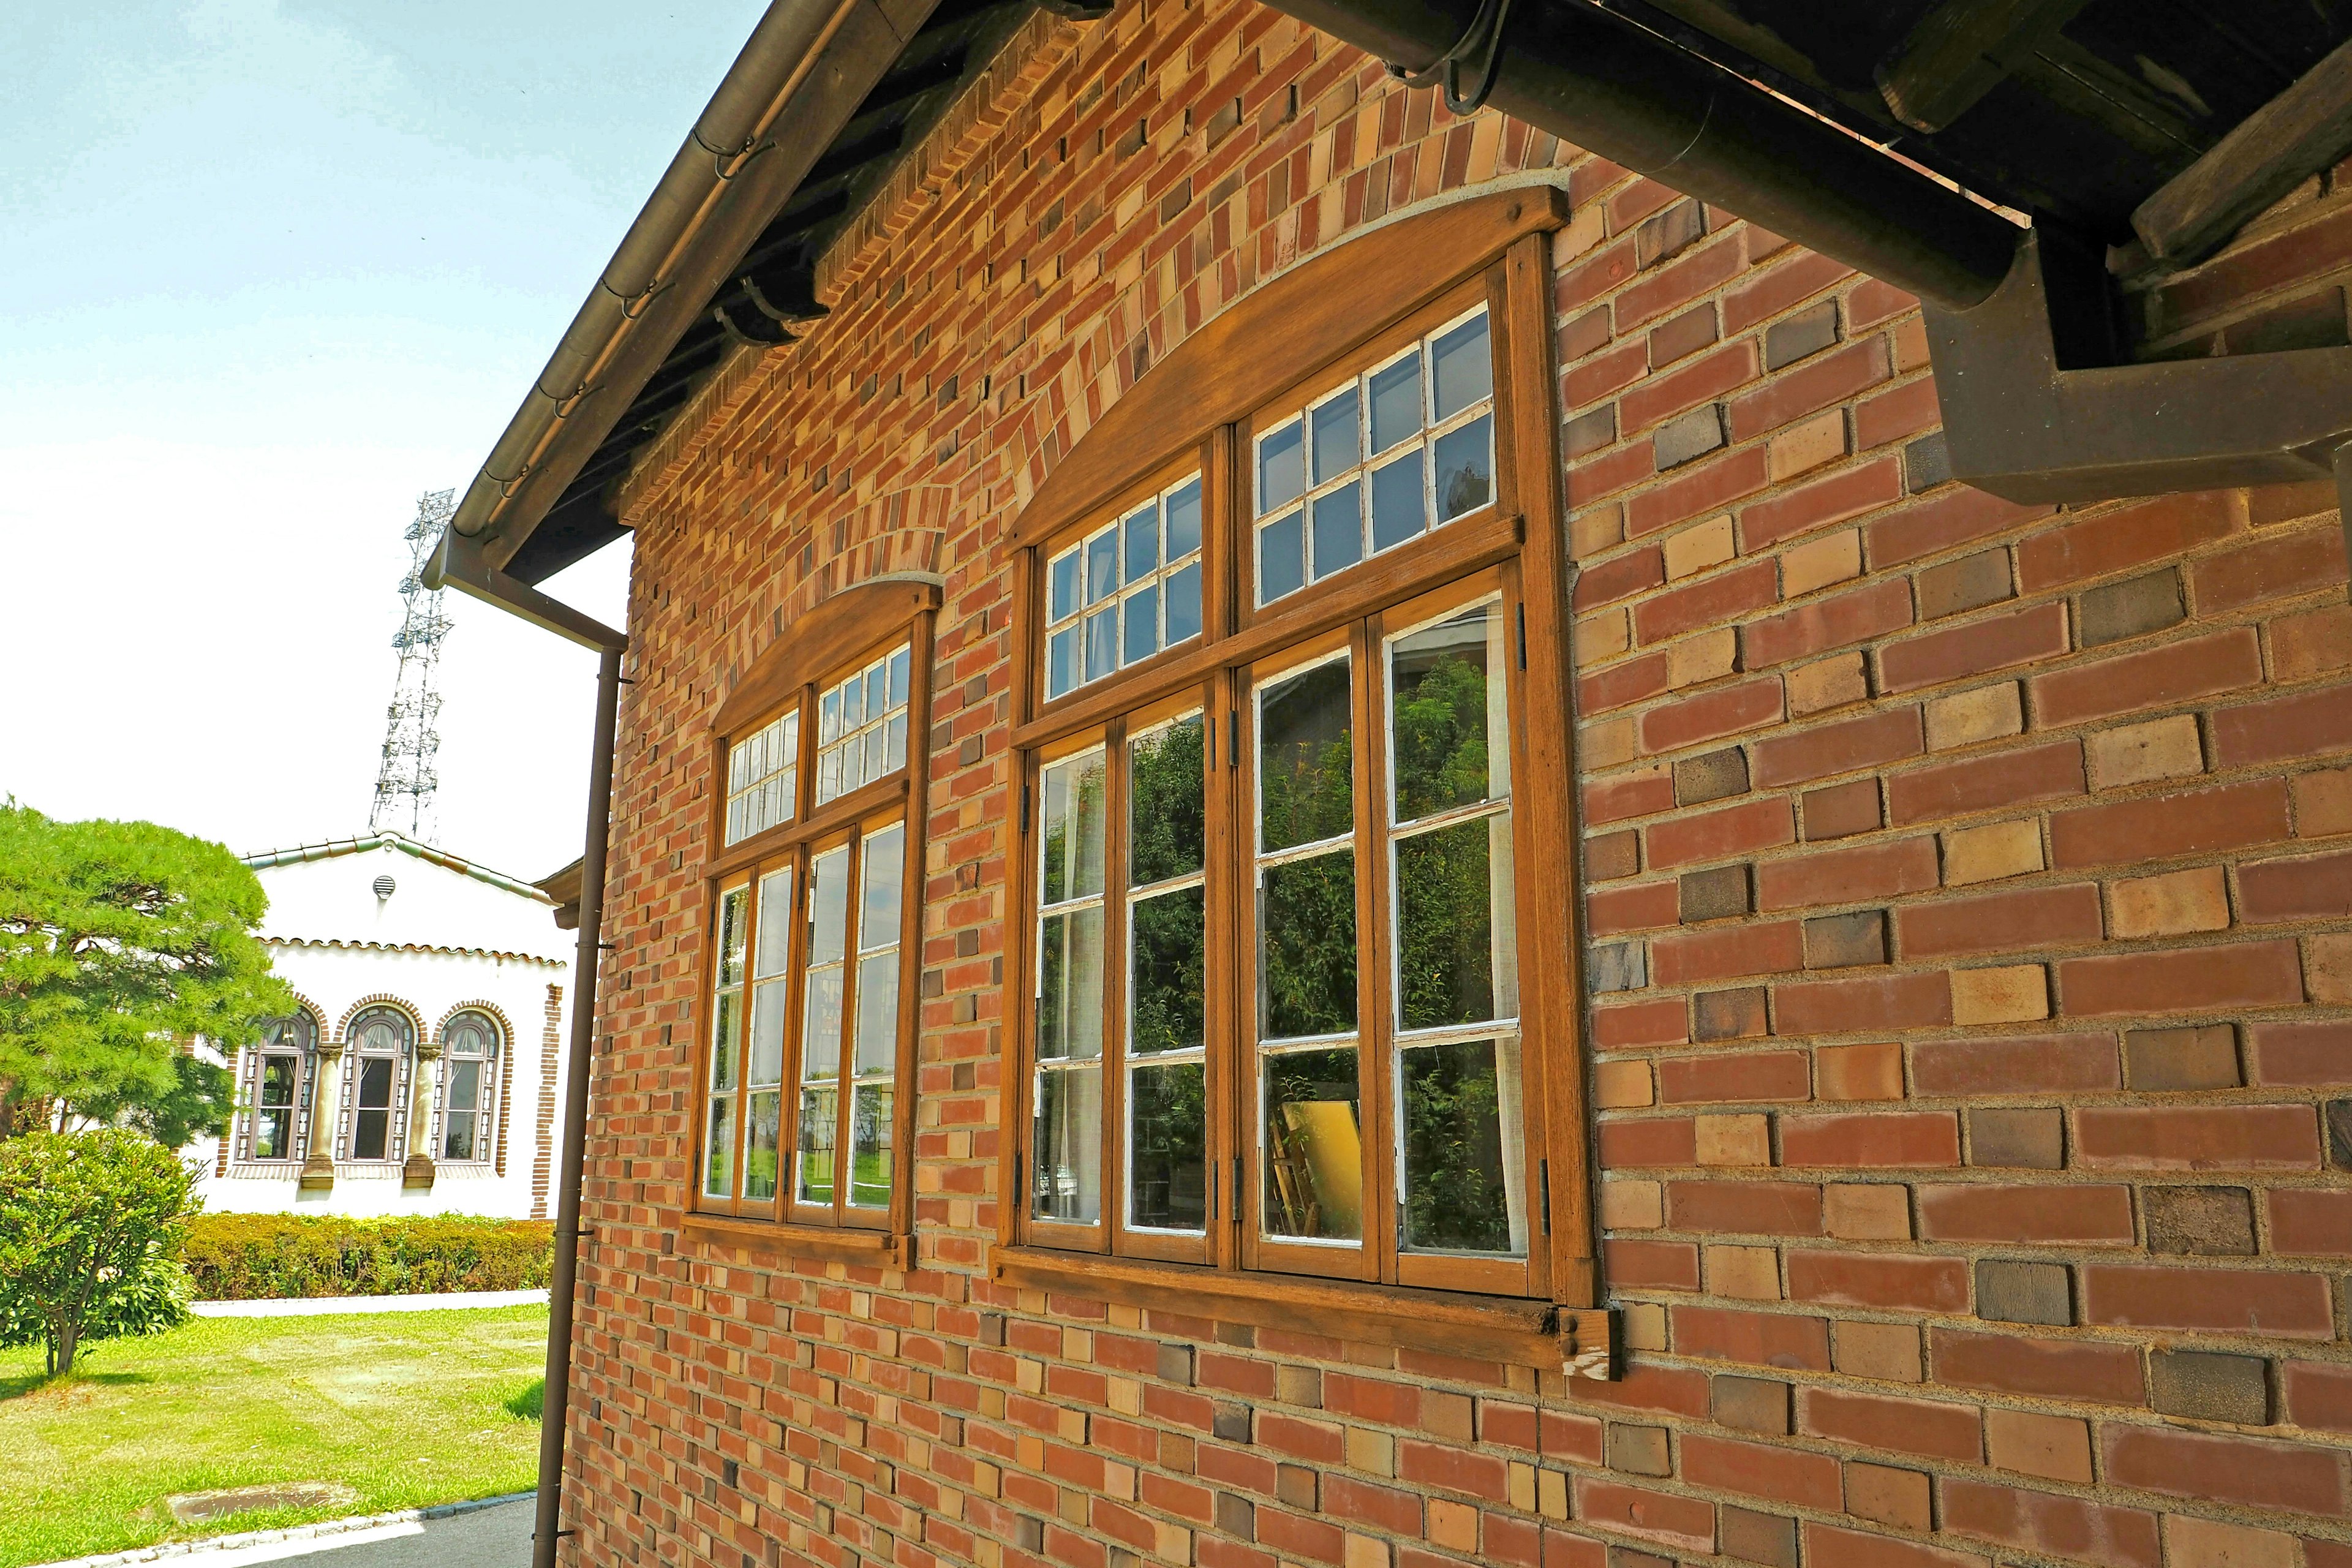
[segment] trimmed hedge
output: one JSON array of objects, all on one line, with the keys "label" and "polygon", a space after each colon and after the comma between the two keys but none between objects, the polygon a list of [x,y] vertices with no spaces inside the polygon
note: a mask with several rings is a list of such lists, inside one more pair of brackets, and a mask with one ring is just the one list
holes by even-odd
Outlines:
[{"label": "trimmed hedge", "polygon": [[551,1276],[552,1223],[455,1216],[361,1218],[329,1215],[215,1214],[191,1216],[183,1257],[199,1300],[255,1300],[522,1289],[546,1287]]}]

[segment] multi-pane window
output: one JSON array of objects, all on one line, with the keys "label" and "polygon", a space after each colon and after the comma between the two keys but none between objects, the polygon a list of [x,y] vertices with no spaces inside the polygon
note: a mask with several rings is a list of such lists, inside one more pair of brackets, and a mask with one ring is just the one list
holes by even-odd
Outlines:
[{"label": "multi-pane window", "polygon": [[821,693],[819,698],[816,802],[821,805],[905,766],[911,651],[902,646]]},{"label": "multi-pane window", "polygon": [[1202,631],[1202,484],[1197,472],[1160,492],[1050,558],[1047,567],[1046,697],[1054,698],[1198,637]]},{"label": "multi-pane window", "polygon": [[1487,504],[1494,498],[1493,368],[1486,310],[1483,305],[1360,373],[1256,436],[1253,468],[1257,604],[1271,603]]},{"label": "multi-pane window", "polygon": [[247,1158],[258,1161],[285,1161],[299,1156],[304,1122],[303,1110],[310,1064],[316,1059],[317,1026],[307,1012],[270,1023],[257,1048],[252,1095],[251,1138]]},{"label": "multi-pane window", "polygon": [[728,749],[728,782],[724,842],[730,846],[793,818],[796,805],[797,769],[800,748],[800,714],[795,708]]},{"label": "multi-pane window", "polygon": [[404,1013],[389,1006],[375,1006],[356,1016],[346,1030],[346,1102],[350,1111],[346,1157],[355,1161],[380,1161],[401,1158],[404,1152],[398,1136],[402,1105],[415,1039],[414,1026]]},{"label": "multi-pane window", "polygon": [[449,1162],[482,1162],[489,1159],[500,1036],[495,1022],[482,1013],[468,1011],[453,1017],[443,1028],[443,1129],[440,1159]]}]

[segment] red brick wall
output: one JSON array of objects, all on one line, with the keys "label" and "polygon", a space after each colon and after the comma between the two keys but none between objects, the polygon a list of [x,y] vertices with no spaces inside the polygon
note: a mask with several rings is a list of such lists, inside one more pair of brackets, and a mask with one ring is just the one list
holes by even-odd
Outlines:
[{"label": "red brick wall", "polygon": [[[2319,492],[2196,495],[2062,512],[2001,503],[1947,481],[1919,321],[1904,296],[1491,114],[1459,122],[1367,61],[1238,0],[1037,23],[825,275],[836,310],[803,345],[724,373],[631,495],[638,538],[594,1110],[570,1508],[582,1562],[762,1563],[1419,1568],[1465,1562],[1622,1568],[1708,1558],[1815,1564],[2352,1563],[2352,1375],[2336,1301],[2352,1217],[2326,1110],[2352,1073],[2352,627],[2340,531]],[[1622,1309],[1628,1365],[1616,1384],[993,1288],[1011,595],[1000,531],[1044,471],[1154,359],[1258,279],[1391,211],[1494,180],[1564,184],[1577,213],[1557,245],[1559,345],[1572,521],[1593,1062],[1609,1300]],[[888,1271],[717,1247],[677,1233],[689,1173],[710,714],[788,616],[852,581],[911,565],[941,574],[913,1269]]]}]

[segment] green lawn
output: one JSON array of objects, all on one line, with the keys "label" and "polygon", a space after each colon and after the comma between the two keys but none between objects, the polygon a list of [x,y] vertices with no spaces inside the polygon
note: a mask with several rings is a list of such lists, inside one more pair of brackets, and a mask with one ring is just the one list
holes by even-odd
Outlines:
[{"label": "green lawn", "polygon": [[[103,1342],[85,1349],[70,1378],[45,1385],[40,1349],[0,1351],[0,1568],[132,1548],[173,1538],[237,1531],[514,1492],[535,1486],[547,1308],[532,1307],[271,1319],[202,1319],[164,1336]],[[191,1528],[176,1525],[163,1500],[171,1494],[300,1479],[342,1482],[359,1494],[351,1506],[244,1512]]]}]

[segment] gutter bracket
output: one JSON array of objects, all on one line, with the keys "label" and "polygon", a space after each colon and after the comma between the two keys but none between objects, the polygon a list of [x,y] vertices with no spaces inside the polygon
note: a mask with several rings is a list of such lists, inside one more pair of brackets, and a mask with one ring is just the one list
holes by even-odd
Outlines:
[{"label": "gutter bracket", "polygon": [[[1387,73],[1412,89],[1439,85],[1448,111],[1465,118],[1482,109],[1492,90],[1500,63],[1502,33],[1512,0],[1480,0],[1479,8],[1461,37],[1432,64],[1415,72],[1396,62],[1385,62]],[[1461,90],[1461,68],[1474,58],[1478,62],[1475,87],[1466,94]]]},{"label": "gutter bracket", "polygon": [[481,540],[461,534],[453,527],[446,530],[422,576],[426,588],[453,587],[584,647],[600,651],[617,651],[628,646],[625,635],[488,564]]}]

